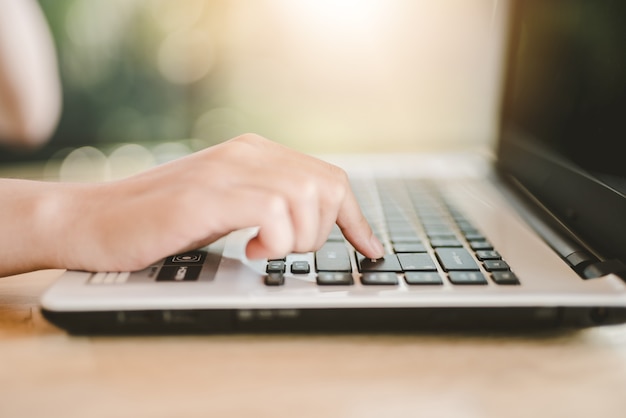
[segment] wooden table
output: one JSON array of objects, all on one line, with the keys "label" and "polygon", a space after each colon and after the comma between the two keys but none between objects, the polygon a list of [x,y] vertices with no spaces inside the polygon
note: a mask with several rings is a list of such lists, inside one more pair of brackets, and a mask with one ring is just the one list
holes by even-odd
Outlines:
[{"label": "wooden table", "polygon": [[136,337],[72,337],[46,322],[38,310],[38,298],[61,271],[41,271],[0,279],[0,417],[240,417],[461,417],[626,417],[626,326],[591,329],[577,332],[500,335],[473,334],[335,335],[243,335]]}]

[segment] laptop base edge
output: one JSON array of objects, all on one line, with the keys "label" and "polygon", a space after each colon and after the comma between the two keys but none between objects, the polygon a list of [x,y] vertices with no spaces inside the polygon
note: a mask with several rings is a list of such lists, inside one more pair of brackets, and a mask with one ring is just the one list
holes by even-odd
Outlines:
[{"label": "laptop base edge", "polygon": [[214,309],[69,312],[59,312],[42,309],[42,314],[48,321],[74,335],[175,334],[215,334],[256,332],[267,333],[285,332],[292,333],[342,333],[375,332],[383,333],[404,332],[473,332],[478,331],[501,332],[512,332],[553,329],[578,329],[626,322],[626,308],[616,307],[515,307],[459,308],[412,308],[375,309],[369,308],[329,309]]}]

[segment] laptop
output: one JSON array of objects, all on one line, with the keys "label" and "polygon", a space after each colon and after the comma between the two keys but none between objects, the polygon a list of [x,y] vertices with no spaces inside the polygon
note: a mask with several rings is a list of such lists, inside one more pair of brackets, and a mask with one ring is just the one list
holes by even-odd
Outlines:
[{"label": "laptop", "polygon": [[626,165],[621,148],[626,130],[622,115],[626,114],[626,2],[566,0],[550,2],[523,0],[508,3],[509,18],[499,133],[492,149],[475,153],[354,155],[324,156],[348,171],[363,210],[388,252],[382,260],[370,260],[357,253],[336,229],[318,251],[271,260],[247,260],[243,249],[255,230],[236,231],[206,247],[168,257],[140,271],[124,272],[67,271],[42,295],[41,308],[46,319],[72,333],[312,331],[373,331],[469,329],[573,328],[626,323]]}]

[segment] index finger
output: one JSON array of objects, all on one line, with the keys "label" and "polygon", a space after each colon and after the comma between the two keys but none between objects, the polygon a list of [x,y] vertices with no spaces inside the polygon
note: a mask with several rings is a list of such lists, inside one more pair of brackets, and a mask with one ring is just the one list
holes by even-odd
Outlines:
[{"label": "index finger", "polygon": [[368,222],[362,212],[355,196],[350,189],[348,189],[337,216],[337,223],[346,239],[353,245],[355,249],[368,258],[377,259],[384,256],[385,251],[381,243],[374,234]]}]

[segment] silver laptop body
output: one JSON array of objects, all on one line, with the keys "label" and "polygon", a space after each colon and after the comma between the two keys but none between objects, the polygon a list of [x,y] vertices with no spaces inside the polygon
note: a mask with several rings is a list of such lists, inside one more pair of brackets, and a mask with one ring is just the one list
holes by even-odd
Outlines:
[{"label": "silver laptop body", "polygon": [[[626,322],[626,173],[617,149],[625,134],[618,117],[626,100],[625,85],[615,86],[610,97],[599,97],[592,89],[607,87],[594,82],[611,62],[626,62],[620,18],[626,16],[626,7],[613,4],[613,10],[595,9],[585,1],[560,2],[561,11],[537,1],[512,2],[500,135],[494,149],[468,154],[405,154],[320,156],[348,170],[366,216],[389,252],[383,262],[363,259],[336,231],[318,252],[287,255],[283,260],[246,260],[243,250],[254,229],[237,231],[203,249],[170,256],[138,272],[65,272],[41,298],[42,311],[48,320],[74,333],[284,331],[343,331],[502,328],[509,330],[525,327],[582,327]],[[563,11],[603,19],[601,37],[588,36],[581,25],[547,31]],[[601,38],[607,56],[597,56],[584,42]],[[535,19],[540,12],[546,19]]]}]

